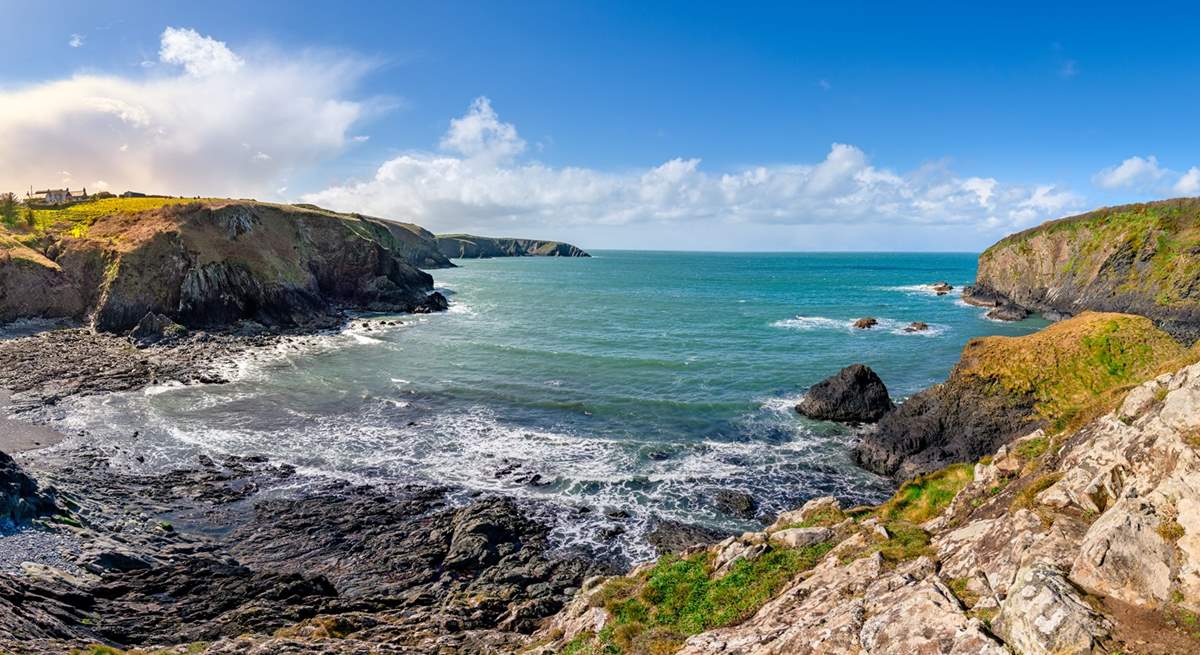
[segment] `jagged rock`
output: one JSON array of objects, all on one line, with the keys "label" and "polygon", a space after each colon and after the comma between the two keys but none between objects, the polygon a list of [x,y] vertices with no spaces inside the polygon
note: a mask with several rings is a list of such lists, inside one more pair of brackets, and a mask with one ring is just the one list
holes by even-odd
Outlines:
[{"label": "jagged rock", "polygon": [[770,534],[770,541],[790,548],[802,548],[814,545],[830,540],[834,533],[827,528],[819,527],[811,528],[789,528],[776,531]]},{"label": "jagged rock", "polygon": [[678,521],[662,519],[656,522],[653,528],[647,535],[647,539],[660,554],[675,553],[681,552],[697,546],[706,546],[717,542],[729,536],[726,532],[703,526],[683,523]]},{"label": "jagged rock", "polygon": [[953,290],[955,288],[948,283],[944,281],[940,281],[932,285],[931,289],[940,295],[945,294]]},{"label": "jagged rock", "polygon": [[980,621],[967,616],[958,600],[941,582],[927,578],[914,582],[894,578],[879,583],[866,593],[866,609],[872,616],[863,623],[859,639],[864,651],[873,655],[909,655],[913,653],[944,653],[948,655],[1008,655],[1008,650],[988,634]]},{"label": "jagged rock", "polygon": [[714,496],[713,501],[717,509],[725,514],[739,518],[750,519],[755,517],[758,507],[756,502],[750,494],[741,491],[726,489],[718,491]]},{"label": "jagged rock", "polygon": [[1082,596],[1056,567],[1044,564],[1036,564],[1022,568],[1001,607],[999,615],[992,624],[994,630],[1009,646],[1023,655],[1091,655],[1109,631],[1106,621],[1089,606]]},{"label": "jagged rock", "polygon": [[34,518],[56,512],[57,508],[53,493],[40,490],[36,481],[24,472],[20,466],[6,453],[0,452],[0,528],[22,523]]},{"label": "jagged rock", "polygon": [[1163,538],[1157,531],[1161,521],[1151,503],[1135,498],[1123,498],[1092,525],[1079,549],[1079,554],[1071,568],[1071,579],[1083,587],[1097,594],[1116,598],[1135,605],[1154,606],[1169,600],[1172,582],[1171,564],[1174,554],[1174,545]]},{"label": "jagged rock", "polygon": [[810,499],[800,509],[782,512],[766,532],[771,532],[784,528],[790,525],[797,525],[807,523],[816,518],[822,516],[841,515],[841,509],[840,502],[832,496],[826,496]]},{"label": "jagged rock", "polygon": [[813,419],[846,422],[875,422],[893,408],[886,386],[874,371],[862,364],[854,364],[843,369],[838,373],[812,386],[796,408],[798,412]]},{"label": "jagged rock", "polygon": [[858,319],[853,322],[853,327],[857,329],[869,329],[876,326],[878,323],[877,319],[870,317],[864,317]]},{"label": "jagged rock", "polygon": [[1030,313],[1026,308],[1013,304],[1009,303],[995,307],[986,313],[986,317],[993,320],[1004,321],[1021,321],[1028,317]]},{"label": "jagged rock", "polygon": [[166,316],[149,311],[138,323],[129,334],[131,340],[140,347],[145,347],[178,337],[186,332],[186,328],[176,323]]}]

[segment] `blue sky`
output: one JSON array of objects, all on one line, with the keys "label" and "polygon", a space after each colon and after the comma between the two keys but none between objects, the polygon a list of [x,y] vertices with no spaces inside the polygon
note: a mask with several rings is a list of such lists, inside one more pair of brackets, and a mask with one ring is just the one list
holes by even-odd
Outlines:
[{"label": "blue sky", "polygon": [[0,43],[0,135],[10,146],[0,151],[0,186],[16,189],[65,183],[177,193],[301,200],[417,222],[439,231],[464,230],[573,239],[585,246],[726,249],[979,249],[1007,232],[1095,205],[1199,193],[1200,47],[1187,35],[1197,27],[1200,10],[1187,4],[1021,6],[859,4],[849,7],[741,7],[734,3],[356,3],[349,7],[271,3],[86,3],[5,6],[9,27]]}]

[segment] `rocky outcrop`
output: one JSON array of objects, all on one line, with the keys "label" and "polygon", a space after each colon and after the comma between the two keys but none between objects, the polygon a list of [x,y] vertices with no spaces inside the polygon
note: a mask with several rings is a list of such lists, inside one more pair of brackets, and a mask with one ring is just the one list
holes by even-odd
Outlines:
[{"label": "rocky outcrop", "polygon": [[963,294],[964,301],[993,306],[1011,305],[1056,317],[1074,315],[1086,310],[1120,312],[1147,316],[1172,334],[1190,343],[1200,336],[1200,220],[1200,198],[1187,198],[1106,208],[1054,221],[1007,237],[986,250],[980,257],[976,283]]},{"label": "rocky outcrop", "polygon": [[812,419],[852,423],[870,423],[876,421],[893,408],[886,386],[873,370],[863,364],[854,364],[843,369],[838,373],[812,386],[807,392],[796,408],[799,413]]},{"label": "rocky outcrop", "polygon": [[573,245],[561,242],[526,239],[482,237],[462,234],[437,235],[437,245],[441,253],[448,258],[481,258],[535,256],[568,257],[591,257],[588,253]]},{"label": "rocky outcrop", "polygon": [[947,381],[916,394],[880,419],[874,428],[863,432],[855,450],[857,460],[868,469],[903,480],[958,462],[973,461],[996,451],[1001,445],[1042,425],[1065,426],[1108,390],[1141,381],[1165,363],[1183,355],[1183,348],[1145,318],[1118,314],[1086,313],[1025,337],[990,337],[970,341]]},{"label": "rocky outcrop", "polygon": [[11,457],[4,452],[0,452],[0,529],[20,524],[41,516],[52,513],[57,509],[53,494],[40,491],[38,484],[21,469]]},{"label": "rocky outcrop", "polygon": [[[694,629],[679,648],[660,651],[702,655],[942,653],[955,654],[1095,655],[1124,652],[1178,655],[1200,651],[1200,471],[1200,364],[1194,364],[1136,386],[1116,408],[1077,429],[1055,434],[1037,430],[1019,438],[971,467],[965,486],[939,487],[936,476],[914,481],[882,507],[841,509],[833,498],[817,499],[783,516],[767,530],[734,537],[682,556],[701,563],[712,580],[738,572],[740,586],[757,584],[745,563],[786,553],[824,552],[815,566],[798,573],[745,617],[711,629]],[[636,629],[610,600],[614,594],[645,581],[651,570],[642,566],[623,578],[591,581],[539,634],[545,642],[532,653],[621,651],[618,636]],[[641,597],[649,602],[670,591],[668,577]]]},{"label": "rocky outcrop", "polygon": [[164,315],[148,312],[131,331],[129,335],[130,339],[136,344],[143,347],[155,344],[178,337],[186,332],[185,328]]},{"label": "rocky outcrop", "polygon": [[350,214],[338,214],[310,206],[275,205],[248,201],[209,201],[167,204],[152,210],[102,215],[89,223],[25,237],[26,245],[0,233],[0,321],[23,317],[63,317],[90,322],[98,331],[127,332],[148,314],[157,314],[190,328],[227,326],[240,320],[252,320],[267,326],[318,327],[332,323],[341,309],[380,311],[429,311],[444,305],[444,299],[428,299],[433,279],[414,266],[451,266],[437,248],[433,236],[419,227]]}]

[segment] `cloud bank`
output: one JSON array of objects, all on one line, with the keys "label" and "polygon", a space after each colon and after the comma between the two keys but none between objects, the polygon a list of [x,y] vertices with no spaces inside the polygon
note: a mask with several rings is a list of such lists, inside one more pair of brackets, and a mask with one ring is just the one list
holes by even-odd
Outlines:
[{"label": "cloud bank", "polygon": [[453,119],[436,152],[407,152],[382,163],[370,180],[351,182],[304,195],[305,201],[326,206],[415,221],[434,230],[485,229],[504,231],[509,225],[528,229],[591,226],[726,224],[800,225],[864,223],[897,227],[914,226],[962,227],[992,232],[1023,227],[1081,206],[1079,196],[1051,185],[1029,186],[1006,184],[992,178],[959,176],[937,164],[903,174],[873,165],[862,148],[834,143],[824,158],[816,162],[752,166],[729,172],[705,171],[699,158],[677,158],[643,170],[611,172],[582,167],[553,167],[521,158],[526,146],[514,125],[502,121],[487,98],[477,98],[462,117]]},{"label": "cloud bank", "polygon": [[1184,173],[1180,173],[1160,165],[1157,158],[1152,155],[1147,157],[1133,156],[1116,165],[1100,170],[1093,178],[1093,183],[1102,188],[1109,189],[1124,189],[1157,194],[1200,194],[1200,167],[1194,166]]},{"label": "cloud bank", "polygon": [[280,55],[268,52],[239,55],[222,42],[190,30],[169,27],[162,33],[158,62],[151,62],[140,79],[110,75],[79,74],[67,79],[0,91],[0,188],[15,190],[63,184],[95,187],[103,179],[140,191],[190,195],[266,196],[285,184],[290,172],[336,157],[350,138],[348,131],[364,114],[363,104],[347,97],[367,66],[350,58],[314,53]]}]

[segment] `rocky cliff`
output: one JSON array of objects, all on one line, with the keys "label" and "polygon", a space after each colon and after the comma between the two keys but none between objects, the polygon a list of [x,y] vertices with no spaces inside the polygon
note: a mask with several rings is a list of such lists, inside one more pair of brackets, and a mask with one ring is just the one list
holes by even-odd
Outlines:
[{"label": "rocky cliff", "polygon": [[1147,316],[1176,336],[1190,342],[1200,336],[1200,198],[1186,198],[1108,208],[1054,221],[1007,237],[982,253],[975,286],[966,291],[963,298],[991,305],[1009,303],[1055,317],[1090,310],[1125,312]]},{"label": "rocky cliff", "polygon": [[0,235],[0,322],[25,317],[67,318],[88,321],[101,331],[126,332],[149,314],[162,314],[188,327],[220,327],[246,318],[268,326],[310,326],[328,323],[340,308],[386,311],[428,311],[445,307],[445,299],[432,291],[432,277],[414,267],[451,265],[437,250],[431,234],[415,226],[326,211],[313,207],[224,200],[158,202],[158,206],[124,206],[115,198],[89,212],[59,212],[37,230]]},{"label": "rocky cliff", "polygon": [[561,242],[524,239],[480,237],[462,234],[437,235],[437,245],[441,253],[449,258],[484,258],[530,256],[573,257],[591,257],[588,253],[573,245]]},{"label": "rocky cliff", "polygon": [[1076,429],[1054,434],[1036,429],[974,463],[955,465],[905,484],[891,501],[877,508],[842,508],[833,498],[820,498],[781,516],[771,527],[643,566],[623,577],[590,579],[571,603],[542,631],[533,653],[677,653],[689,655],[850,654],[1093,655],[1119,653],[1178,655],[1200,651],[1200,365],[1192,365],[1133,387],[1116,409]]},{"label": "rocky cliff", "polygon": [[1018,436],[1039,427],[1061,430],[1079,422],[1107,402],[1110,397],[1182,360],[1188,352],[1147,318],[1123,314],[1087,312],[1024,337],[988,337],[970,341],[947,381],[916,394],[884,416],[875,427],[864,431],[855,451],[858,461],[868,469],[903,480],[958,462],[978,460]]}]

